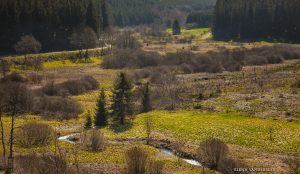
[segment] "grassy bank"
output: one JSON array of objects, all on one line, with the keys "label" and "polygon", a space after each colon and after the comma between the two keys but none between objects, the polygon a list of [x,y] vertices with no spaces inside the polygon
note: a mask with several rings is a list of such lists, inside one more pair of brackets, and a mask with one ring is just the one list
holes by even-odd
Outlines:
[{"label": "grassy bank", "polygon": [[[163,136],[160,138],[168,138],[172,137],[177,139],[195,142],[200,142],[211,137],[216,137],[221,139],[227,143],[254,148],[258,148],[269,151],[284,152],[299,152],[300,142],[299,138],[300,136],[300,124],[296,122],[291,123],[266,119],[254,118],[241,115],[237,113],[203,113],[195,111],[177,111],[173,112],[163,111],[154,111],[148,114],[154,117],[155,131],[157,136]],[[107,135],[115,137],[141,136],[145,136],[143,129],[144,118],[147,114],[136,116],[132,124],[116,129],[107,128],[104,130]],[[271,133],[272,140],[270,140],[270,129]]]}]

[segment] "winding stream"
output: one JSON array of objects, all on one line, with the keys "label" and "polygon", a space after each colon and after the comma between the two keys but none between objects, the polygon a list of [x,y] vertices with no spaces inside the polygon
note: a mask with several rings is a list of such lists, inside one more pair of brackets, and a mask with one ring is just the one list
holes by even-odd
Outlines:
[{"label": "winding stream", "polygon": [[[76,136],[80,134],[76,133],[75,134],[65,135],[67,136],[62,136],[58,138],[59,141],[63,141],[74,145],[75,143],[76,145],[76,141],[72,139]],[[159,150],[159,151],[162,155],[174,157],[179,157],[172,151],[167,149],[161,148],[155,148]],[[181,159],[187,163],[192,165],[195,166],[203,166],[199,162],[193,159],[181,158],[180,156],[180,160]]]},{"label": "winding stream", "polygon": [[[167,156],[179,157],[172,151],[167,149],[157,148],[160,152],[161,153]],[[182,160],[192,165],[197,166],[202,166],[201,163],[198,162],[198,161],[191,159],[181,158]]]}]

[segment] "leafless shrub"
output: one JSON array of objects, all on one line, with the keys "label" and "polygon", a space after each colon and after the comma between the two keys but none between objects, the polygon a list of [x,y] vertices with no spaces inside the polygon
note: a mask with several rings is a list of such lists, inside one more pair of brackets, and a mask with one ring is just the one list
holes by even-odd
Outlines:
[{"label": "leafless shrub", "polygon": [[224,49],[214,52],[213,51],[205,53],[196,54],[190,51],[179,51],[175,53],[169,53],[165,56],[154,53],[142,51],[138,49],[134,50],[133,49],[121,50],[115,50],[115,52],[112,56],[108,57],[104,60],[104,68],[120,69],[121,68],[142,68],[152,66],[150,67],[170,66],[179,68],[182,72],[187,73],[208,72],[213,73],[217,73],[225,71],[240,71],[243,66],[252,65],[256,65],[273,64],[280,63],[286,59],[296,59],[300,57],[300,51],[295,47],[283,45],[281,46],[274,46],[272,47],[268,46],[257,48],[250,49],[242,48],[232,50]]},{"label": "leafless shrub", "polygon": [[164,163],[162,161],[152,160],[148,160],[147,170],[147,174],[162,174],[163,172]]},{"label": "leafless shrub", "polygon": [[181,94],[183,94],[186,90],[186,86],[185,86],[183,81],[178,79],[174,74],[168,73],[169,74],[160,75],[160,79],[158,83],[158,87],[154,88],[153,92],[151,94],[152,102],[155,108],[159,107],[164,109],[173,110],[181,106],[182,104],[182,99]]},{"label": "leafless shrub", "polygon": [[77,95],[82,94],[88,91],[98,89],[98,83],[93,77],[89,76],[84,76],[84,77],[78,80],[69,80],[59,85],[62,88],[68,91],[72,95]]},{"label": "leafless shrub", "polygon": [[246,58],[246,64],[249,65],[261,65],[268,64],[268,61],[266,57],[262,56],[252,55],[248,55],[250,56]]},{"label": "leafless shrub", "polygon": [[43,93],[47,94],[45,95],[54,96],[59,95],[61,89],[56,85],[55,84],[53,80],[52,80],[48,82],[47,83],[45,86],[44,85],[42,89]]},{"label": "leafless shrub", "polygon": [[147,137],[147,143],[148,145],[151,139],[151,134],[153,130],[154,124],[152,116],[148,115],[145,117],[144,124],[145,128]]},{"label": "leafless shrub", "polygon": [[133,147],[126,151],[125,157],[125,161],[127,166],[126,169],[126,173],[129,174],[145,174],[146,172],[146,165],[148,157],[148,156],[144,150],[140,147]]},{"label": "leafless shrub", "polygon": [[46,118],[51,119],[57,119],[62,120],[76,118],[81,112],[82,114],[82,109],[79,103],[68,98],[57,97],[43,96],[44,97],[40,97],[36,98],[34,109],[33,108],[34,112],[40,114]]},{"label": "leafless shrub", "polygon": [[223,172],[221,173],[231,174],[244,173],[246,174],[250,172],[242,172],[234,171],[235,168],[247,168],[247,166],[246,166],[239,161],[234,159],[230,157],[225,157],[227,158],[221,158],[220,162],[219,160],[218,169],[216,170]]},{"label": "leafless shrub", "polygon": [[136,49],[141,47],[141,45],[138,41],[133,35],[133,32],[129,30],[124,30],[124,31],[120,33],[118,37],[116,39],[115,44],[116,48],[121,49]]},{"label": "leafless shrub", "polygon": [[300,172],[300,158],[298,157],[290,157],[285,159],[285,163],[289,166],[289,172],[292,174],[299,174]]},{"label": "leafless shrub", "polygon": [[10,74],[5,76],[5,77],[2,81],[8,82],[7,81],[13,82],[24,83],[28,80],[27,79],[18,73],[14,72]]},{"label": "leafless shrub", "polygon": [[54,137],[54,132],[52,128],[48,125],[41,123],[31,122],[33,123],[28,123],[22,126],[16,133],[16,138],[17,144],[23,147],[27,147],[42,146],[47,145],[51,143]]},{"label": "leafless shrub", "polygon": [[139,49],[135,50],[131,49],[117,49],[115,50],[114,50],[113,54],[105,58],[102,65],[104,68],[113,69],[132,68],[139,68],[151,66],[158,66],[159,60],[161,56],[157,53],[153,52],[147,52]]},{"label": "leafless shrub", "polygon": [[201,143],[198,149],[198,154],[201,159],[202,163],[207,166],[213,169],[218,169],[219,164],[222,159],[227,157],[229,151],[227,145],[220,140],[219,139],[211,138],[213,139],[209,139]]},{"label": "leafless shrub", "polygon": [[16,159],[16,172],[19,173],[43,174],[58,174],[56,173],[67,174],[68,172],[68,168],[66,160],[62,157],[58,155],[50,154],[44,154],[40,155],[36,154],[32,153],[34,154],[30,154],[19,156]]},{"label": "leafless shrub", "polygon": [[92,130],[88,130],[82,133],[81,138],[81,143],[82,147],[83,147],[88,150],[93,151],[100,151],[104,149],[105,143],[104,135],[99,131],[95,129],[90,129]]},{"label": "leafless shrub", "polygon": [[91,76],[85,76],[80,79],[76,80],[69,80],[63,83],[59,84],[55,84],[54,81],[51,81],[46,84],[42,89],[43,92],[47,95],[51,96],[55,96],[59,95],[61,96],[65,96],[69,94],[73,95],[77,95],[82,94],[89,91],[94,90],[99,88],[98,83],[96,79],[95,79]]},{"label": "leafless shrub", "polygon": [[10,69],[11,63],[9,61],[2,59],[0,59],[0,72],[2,73],[2,77],[5,78],[7,73],[11,70]]},{"label": "leafless shrub", "polygon": [[191,44],[193,40],[193,37],[182,37],[184,38],[179,38],[177,41],[177,43],[181,43],[182,44],[187,43]]},{"label": "leafless shrub", "polygon": [[201,143],[199,147],[197,152],[199,157],[203,165],[207,166],[212,169],[217,170],[223,173],[233,174],[238,172],[234,172],[234,168],[245,168],[246,166],[239,161],[234,159],[233,158],[229,156],[229,151],[227,145],[220,140],[215,138],[213,138],[205,141]]},{"label": "leafless shrub", "polygon": [[43,78],[43,76],[35,72],[32,72],[34,73],[30,73],[28,76],[28,79],[31,83],[36,84],[38,84],[42,82]]},{"label": "leafless shrub", "polygon": [[6,160],[4,157],[4,156],[1,155],[0,158],[0,171],[4,171],[7,167]]}]

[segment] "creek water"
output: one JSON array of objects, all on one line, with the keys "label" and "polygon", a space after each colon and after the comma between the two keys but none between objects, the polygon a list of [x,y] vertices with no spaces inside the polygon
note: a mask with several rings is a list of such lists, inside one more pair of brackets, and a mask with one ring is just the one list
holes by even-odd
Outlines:
[{"label": "creek water", "polygon": [[[77,136],[78,135],[79,135],[77,132],[76,134],[72,134],[64,136],[58,138],[59,141],[63,141],[71,144],[77,144],[75,143],[77,142],[72,139]],[[167,149],[161,148],[157,148],[160,152],[163,155],[175,157],[179,157],[172,151]],[[193,159],[181,158],[180,156],[180,160],[181,159],[187,163],[192,165],[195,166],[203,166],[199,162]]]},{"label": "creek water", "polygon": [[[161,153],[167,156],[179,157],[172,151],[167,149],[165,149],[161,148],[157,148],[160,152]],[[181,158],[182,160],[192,165],[197,166],[202,166],[201,163],[200,163],[197,161],[193,159]]]}]

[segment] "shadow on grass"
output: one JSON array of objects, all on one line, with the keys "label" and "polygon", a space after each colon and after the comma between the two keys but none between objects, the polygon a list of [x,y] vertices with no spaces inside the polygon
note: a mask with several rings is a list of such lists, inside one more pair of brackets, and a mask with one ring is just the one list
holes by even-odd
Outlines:
[{"label": "shadow on grass", "polygon": [[110,129],[111,129],[116,133],[121,133],[126,131],[132,128],[133,127],[133,123],[130,121],[126,121],[124,125],[118,124],[120,123],[116,121],[114,122],[110,125]]}]

